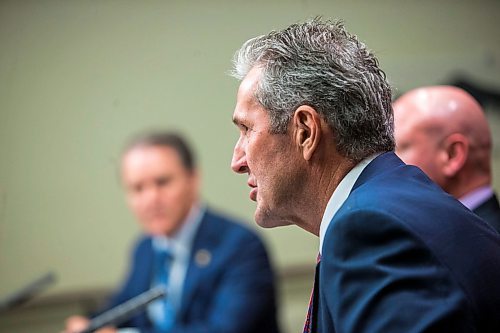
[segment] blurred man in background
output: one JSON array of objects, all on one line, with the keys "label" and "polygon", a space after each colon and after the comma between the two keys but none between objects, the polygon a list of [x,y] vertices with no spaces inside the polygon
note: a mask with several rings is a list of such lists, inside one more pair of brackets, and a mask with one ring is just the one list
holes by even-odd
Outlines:
[{"label": "blurred man in background", "polygon": [[[126,148],[122,158],[121,174],[130,207],[146,233],[138,241],[133,253],[130,271],[123,285],[110,300],[107,309],[120,304],[161,283],[167,287],[167,296],[150,304],[145,312],[130,318],[122,327],[133,328],[136,332],[215,333],[278,333],[273,275],[266,251],[260,239],[251,231],[233,220],[209,210],[199,199],[199,175],[192,152],[182,137],[172,133],[147,133],[132,140]],[[67,331],[76,332],[88,326],[88,318],[75,316],[67,319]],[[113,332],[117,330],[111,327],[101,330],[105,332]]]},{"label": "blurred man in background", "polygon": [[431,86],[413,90],[403,95],[394,102],[396,152],[406,163],[420,167],[426,174],[447,192],[457,198],[466,206],[500,232],[500,208],[498,200],[492,188],[491,154],[492,148],[491,133],[482,108],[474,98],[462,89],[451,86]]}]

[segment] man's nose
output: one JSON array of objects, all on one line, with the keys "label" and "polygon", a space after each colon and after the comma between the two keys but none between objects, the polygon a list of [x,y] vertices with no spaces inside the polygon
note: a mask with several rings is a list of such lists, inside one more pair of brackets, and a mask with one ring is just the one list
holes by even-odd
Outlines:
[{"label": "man's nose", "polygon": [[235,146],[231,163],[231,167],[234,172],[239,173],[247,173],[248,171],[248,167],[246,159],[246,155],[243,148],[241,146],[239,142],[235,145]]},{"label": "man's nose", "polygon": [[151,186],[147,188],[143,196],[143,198],[144,202],[148,205],[155,205],[159,198],[159,189],[155,186]]}]

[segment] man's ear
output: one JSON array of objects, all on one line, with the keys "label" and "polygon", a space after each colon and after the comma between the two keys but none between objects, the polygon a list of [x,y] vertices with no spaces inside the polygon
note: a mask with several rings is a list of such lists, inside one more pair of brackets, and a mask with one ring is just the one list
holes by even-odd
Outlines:
[{"label": "man's ear", "polygon": [[448,177],[454,177],[463,167],[467,159],[469,147],[469,143],[467,138],[463,135],[459,133],[455,133],[448,136],[442,143],[446,160],[445,161],[442,168],[444,175]]},{"label": "man's ear", "polygon": [[306,105],[302,105],[296,109],[292,120],[293,126],[294,141],[299,149],[301,150],[303,157],[306,161],[310,160],[318,146],[321,138],[321,132],[322,128],[321,124],[322,120],[318,112],[313,108]]}]

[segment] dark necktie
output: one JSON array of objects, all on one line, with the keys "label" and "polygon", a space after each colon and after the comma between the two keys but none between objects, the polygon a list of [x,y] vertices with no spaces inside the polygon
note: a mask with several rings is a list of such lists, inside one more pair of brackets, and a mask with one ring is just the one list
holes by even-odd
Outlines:
[{"label": "dark necktie", "polygon": [[319,271],[321,256],[322,255],[318,254],[317,261],[317,266],[316,264],[314,283],[310,298],[308,310],[304,326],[303,333],[314,333],[317,329],[316,324],[313,320],[317,319],[315,314],[317,314],[318,300],[319,294],[318,296],[319,286]]},{"label": "dark necktie", "polygon": [[[155,264],[154,285],[161,285],[168,286],[171,265],[173,260],[172,253],[166,250],[155,252]],[[161,311],[155,313],[152,319],[155,328],[161,331],[166,331],[172,327],[175,319],[175,311],[171,303],[168,298],[168,292],[166,297],[158,300],[161,304]]]}]

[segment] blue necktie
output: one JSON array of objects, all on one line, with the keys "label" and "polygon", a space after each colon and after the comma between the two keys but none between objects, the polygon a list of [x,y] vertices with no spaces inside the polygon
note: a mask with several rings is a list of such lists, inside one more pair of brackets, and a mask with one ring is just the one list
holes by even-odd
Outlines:
[{"label": "blue necktie", "polygon": [[[160,331],[168,331],[173,326],[175,318],[175,310],[169,300],[168,292],[166,297],[158,300],[159,304],[157,307],[161,311],[155,311],[152,320],[155,328]],[[168,282],[170,273],[170,270],[173,258],[172,253],[166,250],[155,252],[155,264],[154,285],[161,285],[168,286]]]}]

